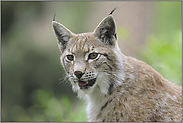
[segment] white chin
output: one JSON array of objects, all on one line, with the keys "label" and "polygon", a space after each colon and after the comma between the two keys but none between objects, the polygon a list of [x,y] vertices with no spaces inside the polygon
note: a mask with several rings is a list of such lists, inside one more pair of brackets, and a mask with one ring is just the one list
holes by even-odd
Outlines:
[{"label": "white chin", "polygon": [[80,89],[80,86],[79,89],[83,94],[88,94],[92,93],[94,87],[90,87],[86,89]]}]

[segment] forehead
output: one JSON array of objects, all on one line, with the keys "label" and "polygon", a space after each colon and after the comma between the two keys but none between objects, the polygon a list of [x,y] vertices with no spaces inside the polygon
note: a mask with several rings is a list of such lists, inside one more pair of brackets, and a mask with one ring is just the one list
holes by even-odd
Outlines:
[{"label": "forehead", "polygon": [[93,33],[81,33],[83,34],[78,34],[72,38],[69,45],[68,46],[68,51],[72,53],[84,53],[82,52],[86,53],[92,50],[97,46],[101,44],[100,43],[92,34]]}]

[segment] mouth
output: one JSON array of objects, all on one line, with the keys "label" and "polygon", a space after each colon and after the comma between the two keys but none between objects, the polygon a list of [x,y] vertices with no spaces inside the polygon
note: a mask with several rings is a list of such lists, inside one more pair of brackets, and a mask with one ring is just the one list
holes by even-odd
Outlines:
[{"label": "mouth", "polygon": [[96,81],[96,78],[86,81],[81,81],[79,80],[78,82],[80,89],[87,89],[92,86],[93,86]]}]

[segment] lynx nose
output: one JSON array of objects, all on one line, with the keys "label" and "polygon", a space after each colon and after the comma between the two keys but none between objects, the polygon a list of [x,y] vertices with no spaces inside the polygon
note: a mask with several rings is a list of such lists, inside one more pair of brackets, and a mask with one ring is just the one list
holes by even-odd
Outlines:
[{"label": "lynx nose", "polygon": [[75,71],[74,73],[78,79],[80,79],[84,73],[83,73],[80,71]]}]

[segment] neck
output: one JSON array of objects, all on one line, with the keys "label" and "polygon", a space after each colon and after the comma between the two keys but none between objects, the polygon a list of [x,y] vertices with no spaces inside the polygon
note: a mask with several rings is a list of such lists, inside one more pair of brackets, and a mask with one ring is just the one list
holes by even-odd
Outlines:
[{"label": "neck", "polygon": [[108,97],[108,96],[102,93],[99,88],[96,87],[93,91],[93,92],[87,95],[86,98],[88,102],[87,108],[86,111],[87,109],[88,119],[92,119],[98,115],[98,113],[101,109],[101,106],[106,103],[107,99],[106,97]]}]

